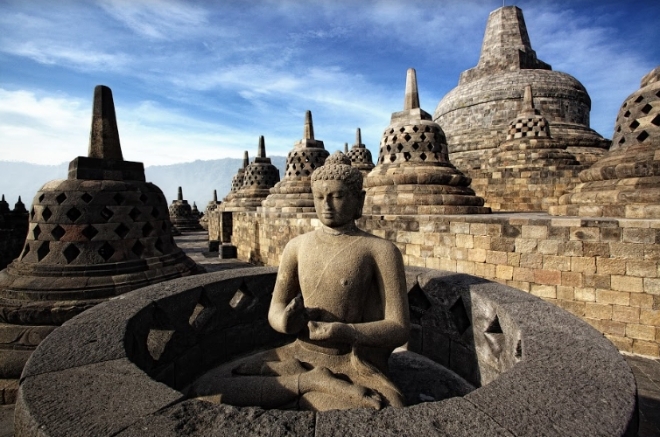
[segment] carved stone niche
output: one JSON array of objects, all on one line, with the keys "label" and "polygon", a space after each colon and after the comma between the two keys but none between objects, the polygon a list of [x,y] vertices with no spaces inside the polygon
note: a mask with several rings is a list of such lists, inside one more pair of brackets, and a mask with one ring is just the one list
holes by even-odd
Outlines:
[{"label": "carved stone niche", "polygon": [[405,408],[335,410],[323,412],[276,410],[208,403],[183,396],[185,387],[213,366],[250,353],[285,344],[293,339],[273,331],[266,320],[277,269],[264,267],[240,269],[178,279],[163,285],[145,287],[90,309],[51,334],[39,346],[24,370],[18,397],[15,422],[17,436],[66,435],[143,435],[146,429],[161,436],[246,435],[287,435],[312,436],[347,435],[583,435],[634,436],[637,431],[636,387],[632,373],[617,349],[592,327],[563,310],[526,293],[473,276],[419,268],[406,269],[413,330],[406,349],[395,351],[390,361],[391,377],[402,389],[409,403]]}]

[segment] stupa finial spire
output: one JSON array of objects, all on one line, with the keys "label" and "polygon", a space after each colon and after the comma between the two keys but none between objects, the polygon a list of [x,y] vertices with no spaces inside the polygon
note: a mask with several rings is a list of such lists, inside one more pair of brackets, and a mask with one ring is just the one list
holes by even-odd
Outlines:
[{"label": "stupa finial spire", "polygon": [[265,144],[265,140],[263,135],[259,137],[258,151],[257,156],[259,158],[264,158],[266,157]]},{"label": "stupa finial spire", "polygon": [[416,71],[412,67],[407,70],[406,84],[404,106],[404,110],[408,110],[420,108],[418,88],[417,84]]},{"label": "stupa finial spire", "polygon": [[244,151],[244,154],[242,168],[245,169],[249,164],[249,156],[248,151]]},{"label": "stupa finial spire", "polygon": [[93,110],[88,153],[88,157],[120,161],[123,160],[118,131],[114,104],[111,89],[106,86],[98,85],[94,90]]},{"label": "stupa finial spire", "polygon": [[303,139],[314,140],[314,131],[312,118],[312,114],[310,110],[307,110],[305,116],[305,122],[304,126]]},{"label": "stupa finial spire", "polygon": [[360,146],[362,143],[361,133],[361,129],[358,127],[356,131],[356,143],[354,143],[358,146]]},{"label": "stupa finial spire", "polygon": [[181,201],[183,200],[182,187],[180,186],[179,185],[178,190],[177,200]]},{"label": "stupa finial spire", "polygon": [[344,148],[344,154],[347,154],[349,149],[348,147],[348,143],[346,142],[345,141]]},{"label": "stupa finial spire", "polygon": [[217,190],[214,189],[213,192],[213,202],[217,203]]},{"label": "stupa finial spire", "polygon": [[531,85],[526,85],[524,89],[523,106],[523,110],[526,111],[534,111],[534,106],[533,102],[532,89]]}]

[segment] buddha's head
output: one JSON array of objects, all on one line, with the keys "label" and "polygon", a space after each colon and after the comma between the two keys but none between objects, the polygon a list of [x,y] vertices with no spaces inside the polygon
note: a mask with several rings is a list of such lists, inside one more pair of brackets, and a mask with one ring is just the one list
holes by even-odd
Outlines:
[{"label": "buddha's head", "polygon": [[337,228],[353,222],[357,218],[361,217],[365,197],[365,193],[362,189],[362,173],[356,168],[352,167],[350,159],[341,152],[337,152],[326,159],[324,165],[315,170],[311,177],[315,208],[317,215],[323,224],[331,228]]}]

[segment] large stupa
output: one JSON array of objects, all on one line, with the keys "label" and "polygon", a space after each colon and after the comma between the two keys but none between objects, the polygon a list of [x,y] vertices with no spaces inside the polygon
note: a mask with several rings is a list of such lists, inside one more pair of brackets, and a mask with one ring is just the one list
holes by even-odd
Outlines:
[{"label": "large stupa", "polygon": [[484,169],[494,148],[506,140],[509,124],[523,109],[524,88],[532,83],[536,107],[552,125],[552,139],[565,145],[567,152],[573,154],[581,165],[588,165],[596,161],[609,147],[609,142],[589,127],[591,100],[584,86],[575,78],[565,73],[552,70],[550,65],[538,59],[536,53],[532,48],[521,9],[515,6],[505,6],[492,12],[489,17],[477,66],[463,72],[460,77],[458,86],[445,95],[436,108],[433,119],[442,126],[447,138],[449,157],[453,164],[469,174],[473,169]]},{"label": "large stupa", "polygon": [[144,164],[124,160],[121,150],[111,89],[98,85],[94,91],[94,103],[88,157],[76,157],[70,164],[67,179],[47,182],[35,195],[29,215],[29,230],[20,256],[0,272],[0,378],[18,378],[24,363],[38,343],[57,326],[86,309],[112,297],[154,283],[202,272],[201,268],[178,248],[172,237],[166,198],[157,186],[145,181]]}]

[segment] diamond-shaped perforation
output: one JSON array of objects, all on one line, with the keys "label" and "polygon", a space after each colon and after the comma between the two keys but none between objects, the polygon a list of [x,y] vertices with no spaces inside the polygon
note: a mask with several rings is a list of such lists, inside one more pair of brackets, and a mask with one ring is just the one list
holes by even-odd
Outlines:
[{"label": "diamond-shaped perforation", "polygon": [[148,196],[146,194],[142,193],[139,198],[139,199],[144,205],[148,200]]},{"label": "diamond-shaped perforation", "polygon": [[634,120],[629,126],[631,130],[633,130],[637,128],[640,124],[637,120]]},{"label": "diamond-shaped perforation", "polygon": [[43,201],[45,197],[45,193],[43,193],[39,196],[38,200],[39,202],[43,202]]},{"label": "diamond-shaped perforation", "polygon": [[499,317],[496,315],[494,319],[490,322],[485,332],[487,333],[494,334],[502,334],[503,332],[499,321]]},{"label": "diamond-shaped perforation", "polygon": [[120,205],[124,202],[125,198],[121,193],[118,193],[113,196],[113,200],[118,204],[116,205]]},{"label": "diamond-shaped perforation", "polygon": [[645,106],[641,108],[641,110],[644,114],[648,114],[653,108],[650,104],[646,104]]},{"label": "diamond-shaped perforation", "polygon": [[136,256],[141,257],[144,251],[144,245],[141,244],[139,240],[138,239],[131,249],[131,250]]},{"label": "diamond-shaped perforation", "polygon": [[30,212],[30,216],[31,220],[33,220],[35,216],[35,211],[34,207],[32,207]]},{"label": "diamond-shaped perforation", "polygon": [[449,311],[452,317],[451,318],[457,330],[461,335],[471,326],[471,322],[464,304],[462,298],[459,297],[455,303],[450,307]]},{"label": "diamond-shaped perforation", "polygon": [[411,289],[408,293],[408,299],[410,311],[411,319],[412,322],[419,324],[421,318],[431,306],[431,303],[417,282]]},{"label": "diamond-shaped perforation", "polygon": [[160,214],[157,207],[153,207],[151,213],[152,217],[157,218]]},{"label": "diamond-shaped perforation", "polygon": [[47,221],[52,217],[52,213],[48,207],[45,207],[42,212],[42,216],[45,221]]},{"label": "diamond-shaped perforation", "polygon": [[58,225],[51,231],[51,235],[56,239],[54,240],[58,241],[62,238],[61,237],[65,235],[66,231],[59,225]]},{"label": "diamond-shaped perforation", "polygon": [[37,250],[37,255],[38,261],[42,260],[47,256],[50,251],[49,245],[49,241],[45,241],[44,240]]},{"label": "diamond-shaped perforation", "polygon": [[142,228],[142,233],[143,237],[147,237],[150,235],[154,228],[153,227],[150,223],[147,222]]},{"label": "diamond-shaped perforation", "polygon": [[120,224],[114,231],[119,237],[123,239],[129,233],[130,229],[122,223],[120,223]]},{"label": "diamond-shaped perforation", "polygon": [[33,230],[33,237],[36,241],[41,233],[41,230],[39,226],[40,225],[36,225],[34,229]]},{"label": "diamond-shaped perforation", "polygon": [[114,215],[114,212],[107,207],[103,207],[105,208],[100,212],[101,217],[105,220],[107,221],[108,220]]},{"label": "diamond-shaped perforation", "polygon": [[643,101],[644,99],[644,97],[640,95],[640,96],[637,97],[634,101],[635,103],[639,103]]},{"label": "diamond-shaped perforation", "polygon": [[67,198],[66,194],[65,193],[61,193],[54,199],[56,200],[58,204],[62,204]]},{"label": "diamond-shaped perforation", "polygon": [[141,213],[140,212],[137,208],[133,208],[129,213],[129,215],[133,221],[137,221]]},{"label": "diamond-shaped perforation", "polygon": [[93,226],[89,225],[83,229],[82,234],[84,236],[89,240],[91,240],[97,235],[99,231]]},{"label": "diamond-shaped perforation", "polygon": [[75,207],[71,207],[66,213],[67,217],[73,222],[74,222],[83,214]]},{"label": "diamond-shaped perforation", "polygon": [[77,258],[80,253],[80,251],[75,244],[69,244],[62,252],[66,259],[67,259],[67,263],[70,263]]},{"label": "diamond-shaped perforation", "polygon": [[643,132],[642,130],[638,136],[637,135],[637,140],[641,142],[645,141],[649,136],[649,135],[644,129]]},{"label": "diamond-shaped perforation", "polygon": [[115,252],[115,249],[107,242],[106,242],[98,249],[97,253],[105,260],[103,261],[108,261],[112,256]]},{"label": "diamond-shaped perforation", "polygon": [[86,192],[81,196],[81,200],[86,203],[88,204],[93,198],[93,196]]},{"label": "diamond-shaped perforation", "polygon": [[256,299],[252,292],[248,288],[245,282],[242,282],[228,303],[231,308],[237,311],[244,311],[252,307],[255,302],[256,304]]},{"label": "diamond-shaped perforation", "polygon": [[656,126],[660,126],[660,114],[657,114],[651,121],[651,123]]}]

